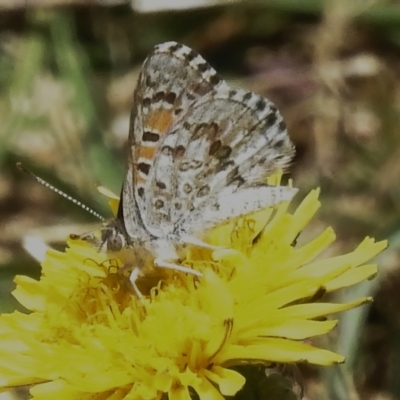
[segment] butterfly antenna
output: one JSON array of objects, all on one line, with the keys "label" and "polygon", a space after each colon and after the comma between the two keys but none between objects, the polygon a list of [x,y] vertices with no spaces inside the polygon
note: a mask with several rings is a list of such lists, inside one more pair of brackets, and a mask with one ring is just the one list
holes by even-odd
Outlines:
[{"label": "butterfly antenna", "polygon": [[50,184],[27,169],[22,165],[19,161],[16,165],[19,170],[31,176],[35,181],[66,199],[88,212],[100,220],[104,222],[105,218],[101,215],[86,205],[67,194]]}]

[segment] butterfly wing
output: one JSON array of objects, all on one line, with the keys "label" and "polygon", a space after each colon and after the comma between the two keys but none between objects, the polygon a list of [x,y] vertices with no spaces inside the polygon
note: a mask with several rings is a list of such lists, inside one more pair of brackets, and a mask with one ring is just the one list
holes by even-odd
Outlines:
[{"label": "butterfly wing", "polygon": [[[185,123],[189,126],[192,133],[186,147],[186,151],[180,160],[176,160],[176,170],[179,175],[176,198],[183,202],[183,208],[193,212],[181,214],[172,209],[177,231],[182,230],[188,233],[193,233],[200,228],[210,228],[228,219],[247,214],[292,198],[297,190],[284,187],[271,187],[265,184],[265,178],[278,168],[284,169],[290,162],[294,154],[294,148],[288,136],[282,117],[273,104],[259,95],[249,92],[224,88],[212,94],[212,99],[204,98],[191,108],[185,116]],[[188,188],[192,189],[188,195]]]},{"label": "butterfly wing", "polygon": [[122,212],[127,232],[132,237],[143,237],[143,233],[158,237],[164,236],[165,232],[173,230],[173,220],[164,205],[172,202],[176,193],[176,175],[174,171],[174,155],[171,150],[180,153],[176,143],[181,136],[187,133],[183,130],[177,132],[181,127],[176,122],[190,109],[191,105],[215,89],[220,88],[226,85],[217,73],[207,64],[203,58],[186,46],[173,42],[169,42],[157,46],[144,62],[135,91],[131,119],[128,155],[129,159],[127,176],[122,195]]},{"label": "butterfly wing", "polygon": [[[175,136],[174,146],[170,145],[168,153],[156,157],[153,174],[150,175],[150,186],[152,178],[158,175],[161,183],[166,164],[171,165],[168,176],[172,197],[161,201],[158,209],[168,217],[176,232],[182,230],[193,235],[204,222],[204,226],[211,227],[218,224],[224,220],[253,212],[291,198],[296,191],[286,188],[272,189],[265,184],[265,178],[278,168],[284,169],[293,158],[294,148],[288,136],[282,117],[273,104],[259,95],[241,90],[233,90],[226,85],[214,90],[191,105],[172,127],[165,140],[171,135]],[[157,215],[153,213],[154,219],[149,219],[149,224],[158,225]],[[163,159],[167,160],[162,164]]]},{"label": "butterfly wing", "polygon": [[[131,160],[127,180],[131,179],[124,189],[123,205],[136,204],[134,218],[124,209],[125,223],[133,235],[138,221],[151,236],[162,237],[181,229],[191,233],[200,227],[206,212],[209,225],[230,218],[248,213],[291,197],[294,191],[290,189],[271,189],[262,182],[274,170],[287,166],[294,153],[281,116],[272,103],[254,93],[231,89],[206,62],[203,58],[185,46],[170,42],[156,47],[153,53],[145,61],[135,93],[130,132],[130,154]],[[224,208],[226,212],[217,214],[218,208]]]},{"label": "butterfly wing", "polygon": [[183,215],[176,225],[175,229],[175,233],[179,235],[183,232],[188,235],[193,236],[197,234],[203,234],[205,230],[211,229],[225,222],[237,217],[244,216],[263,209],[277,204],[283,201],[290,201],[297,192],[297,189],[284,186],[274,186],[260,185],[241,189],[231,190],[234,188],[230,187],[211,197],[200,205],[191,212]]}]

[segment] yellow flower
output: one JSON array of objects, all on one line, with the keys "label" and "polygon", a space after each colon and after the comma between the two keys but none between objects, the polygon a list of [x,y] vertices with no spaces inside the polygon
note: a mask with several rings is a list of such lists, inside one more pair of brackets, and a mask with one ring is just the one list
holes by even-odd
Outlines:
[{"label": "yellow flower", "polygon": [[322,366],[344,362],[344,358],[339,354],[312,346],[308,339],[330,332],[337,325],[337,320],[322,320],[324,316],[350,309],[370,301],[367,297],[343,304],[315,301],[318,295],[358,283],[375,275],[378,266],[365,263],[384,249],[388,243],[367,238],[351,253],[331,258],[317,258],[336,238],[330,227],[309,243],[301,246],[296,245],[296,239],[319,208],[318,190],[313,190],[293,213],[288,212],[288,204],[284,203],[213,230],[206,238],[210,243],[226,247],[213,252],[196,248],[189,249],[184,264],[202,272],[201,278],[169,270],[152,268],[150,273],[136,282],[145,296],[140,299],[135,295],[128,277],[123,273],[124,260],[108,257],[80,241],[70,241],[66,252],[49,251],[40,281],[24,276],[16,277],[17,286],[14,295],[31,313],[14,312],[0,317],[0,385],[4,388],[30,384],[33,399],[161,399],[167,393],[169,400],[189,400],[194,392],[202,400],[217,400],[234,395],[244,386],[245,378],[232,367],[248,364],[296,363],[304,361]]}]

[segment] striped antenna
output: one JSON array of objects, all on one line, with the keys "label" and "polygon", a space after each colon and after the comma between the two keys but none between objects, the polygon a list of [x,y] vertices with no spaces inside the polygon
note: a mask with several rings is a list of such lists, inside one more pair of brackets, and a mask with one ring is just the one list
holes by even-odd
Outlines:
[{"label": "striped antenna", "polygon": [[16,165],[19,170],[26,173],[32,177],[35,181],[66,199],[88,212],[100,220],[104,222],[106,219],[98,213],[86,205],[67,194],[55,187],[25,168],[19,161]]}]

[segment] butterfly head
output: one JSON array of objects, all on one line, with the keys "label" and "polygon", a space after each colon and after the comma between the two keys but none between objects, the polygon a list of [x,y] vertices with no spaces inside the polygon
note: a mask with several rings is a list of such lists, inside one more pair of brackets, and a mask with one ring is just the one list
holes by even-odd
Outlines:
[{"label": "butterfly head", "polygon": [[127,237],[125,232],[118,220],[115,220],[102,227],[101,229],[89,232],[79,235],[71,234],[70,238],[74,240],[80,239],[88,243],[94,247],[99,249],[98,251],[104,250],[107,252],[111,252],[115,253],[120,251],[127,247],[128,243]]},{"label": "butterfly head", "polygon": [[115,220],[110,223],[101,229],[101,243],[100,247],[103,248],[108,252],[118,252],[124,249],[127,245],[126,233],[121,225],[118,220]]}]

